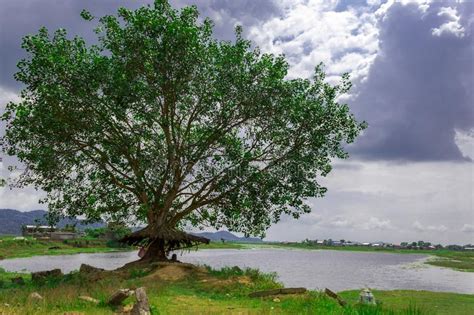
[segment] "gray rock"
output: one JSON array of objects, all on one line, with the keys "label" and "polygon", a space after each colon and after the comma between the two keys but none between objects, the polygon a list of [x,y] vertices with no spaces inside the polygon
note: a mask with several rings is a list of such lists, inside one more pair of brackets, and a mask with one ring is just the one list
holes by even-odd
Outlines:
[{"label": "gray rock", "polygon": [[90,302],[94,304],[99,304],[100,301],[89,296],[79,296],[78,299],[85,301]]},{"label": "gray rock", "polygon": [[24,285],[25,283],[24,279],[20,276],[18,277],[12,278],[11,281],[13,284],[21,285]]},{"label": "gray rock", "polygon": [[28,297],[28,300],[31,302],[35,302],[43,300],[43,298],[40,294],[36,292],[32,292]]},{"label": "gray rock", "polygon": [[107,302],[108,305],[114,306],[118,306],[127,298],[132,295],[133,295],[134,291],[129,289],[120,289],[110,296]]},{"label": "gray rock", "polygon": [[49,279],[56,278],[62,278],[64,274],[62,272],[60,269],[52,269],[54,270],[45,271],[35,272],[31,274],[31,278],[33,283],[41,284],[45,282]]},{"label": "gray rock", "polygon": [[254,292],[249,294],[249,297],[263,297],[275,295],[294,294],[303,294],[307,292],[306,288],[279,288],[281,289],[276,289],[260,291]]},{"label": "gray rock", "polygon": [[131,312],[131,315],[151,315],[150,307],[146,292],[144,287],[140,287],[135,290],[135,294],[137,302],[135,304]]},{"label": "gray rock", "polygon": [[81,273],[89,274],[90,273],[95,273],[104,271],[104,269],[98,268],[85,264],[81,264],[79,271]]}]

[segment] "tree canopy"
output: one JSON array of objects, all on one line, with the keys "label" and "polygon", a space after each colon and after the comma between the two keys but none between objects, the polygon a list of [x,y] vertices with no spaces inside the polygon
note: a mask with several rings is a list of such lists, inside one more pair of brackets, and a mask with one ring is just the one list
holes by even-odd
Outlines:
[{"label": "tree canopy", "polygon": [[[34,185],[47,193],[45,200],[52,215],[82,215],[91,220],[137,221],[149,224],[145,234],[152,238],[161,229],[178,229],[186,224],[225,227],[233,231],[260,235],[284,213],[295,217],[310,211],[306,198],[323,196],[326,191],[317,181],[330,172],[332,158],[347,158],[344,145],[353,141],[365,126],[354,118],[347,105],[338,103],[337,98],[351,88],[348,75],[343,76],[340,85],[326,83],[323,66],[316,66],[313,78],[287,79],[288,64],[284,57],[261,52],[243,37],[241,28],[237,27],[235,41],[218,41],[213,36],[213,22],[208,19],[199,22],[197,9],[193,6],[175,10],[165,1],[156,1],[154,5],[132,10],[121,8],[117,14],[100,17],[97,28],[98,44],[89,46],[81,37],[70,38],[62,28],[51,34],[44,28],[24,38],[22,46],[29,56],[19,62],[16,79],[25,85],[20,101],[9,103],[2,118],[8,124],[2,143],[3,151],[16,156],[26,167],[17,185]],[[82,11],[84,20],[97,21],[90,12]]]}]

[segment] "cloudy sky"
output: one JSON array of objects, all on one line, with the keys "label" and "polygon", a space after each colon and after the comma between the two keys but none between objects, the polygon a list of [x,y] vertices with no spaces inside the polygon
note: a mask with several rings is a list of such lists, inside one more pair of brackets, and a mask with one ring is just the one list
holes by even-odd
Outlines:
[{"label": "cloudy sky", "polygon": [[[363,241],[385,241],[426,240],[443,243],[474,243],[474,1],[287,0],[283,1],[249,0],[172,1],[176,8],[196,3],[202,15],[215,20],[215,36],[221,39],[233,39],[234,25],[243,25],[245,36],[266,52],[285,54],[291,66],[289,77],[308,77],[319,62],[324,61],[329,80],[335,83],[343,72],[350,72],[354,85],[352,92],[345,100],[359,119],[369,122],[369,127],[354,145],[350,145],[351,159],[344,161],[335,161],[334,171],[322,181],[330,189],[325,199],[310,200],[313,212],[297,221],[286,217],[266,233],[269,240],[296,240],[321,238],[348,239]],[[66,28],[69,33],[82,36],[92,43],[95,39],[90,27],[78,14],[84,8],[99,16],[113,13],[120,6],[135,8],[152,1],[93,0],[89,1],[39,0],[2,1],[0,12],[0,112],[7,101],[16,99],[21,86],[13,80],[17,62],[24,55],[20,47],[21,37],[47,25],[48,29]],[[0,187],[0,208],[12,208],[24,211],[46,207],[37,203],[41,193],[33,189],[13,190]],[[13,159],[4,156],[0,166],[0,176],[11,176],[6,167]],[[0,136],[5,127],[0,125]]]}]

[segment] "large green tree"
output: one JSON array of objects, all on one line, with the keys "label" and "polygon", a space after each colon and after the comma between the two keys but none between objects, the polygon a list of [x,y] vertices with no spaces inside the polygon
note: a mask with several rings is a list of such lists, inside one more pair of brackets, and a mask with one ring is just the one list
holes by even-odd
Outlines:
[{"label": "large green tree", "polygon": [[[311,210],[305,199],[323,196],[327,189],[318,184],[318,178],[330,172],[332,158],[347,158],[343,145],[353,141],[365,125],[356,121],[347,105],[338,103],[337,98],[351,87],[346,75],[336,87],[326,83],[323,69],[318,65],[311,79],[286,79],[288,64],[283,56],[263,54],[242,37],[241,29],[237,27],[235,41],[218,41],[212,37],[212,20],[198,22],[198,10],[193,6],[176,11],[165,1],[156,1],[154,5],[132,10],[120,8],[117,15],[100,17],[97,29],[98,44],[89,46],[79,37],[69,38],[63,28],[50,35],[44,27],[35,35],[25,37],[22,44],[29,57],[20,61],[16,79],[26,84],[20,102],[8,104],[3,118],[8,124],[1,146],[8,155],[16,155],[26,168],[17,185],[34,185],[47,193],[46,201],[51,217],[82,215],[91,220],[135,221],[147,223],[146,228],[125,238],[130,242],[148,242],[150,248],[143,259],[164,259],[168,250],[200,240],[180,231],[185,224],[221,227],[248,234],[261,234],[284,213],[296,217]],[[96,19],[84,10],[81,17],[90,22]]]}]

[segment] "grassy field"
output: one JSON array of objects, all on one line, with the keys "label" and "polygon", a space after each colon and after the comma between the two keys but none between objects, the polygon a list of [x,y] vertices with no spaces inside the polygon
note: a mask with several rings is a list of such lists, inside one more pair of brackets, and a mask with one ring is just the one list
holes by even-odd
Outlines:
[{"label": "grassy field", "polygon": [[86,253],[107,252],[121,250],[128,250],[123,248],[114,248],[108,247],[105,241],[95,240],[85,240],[69,241],[66,243],[58,241],[50,241],[36,240],[32,238],[27,238],[23,240],[15,240],[14,237],[0,237],[0,259],[37,256],[38,255],[58,255],[82,253]]},{"label": "grassy field", "polygon": [[[248,294],[255,291],[281,287],[272,274],[263,274],[256,270],[241,270],[237,268],[228,268],[217,270],[186,266],[169,265],[156,268],[130,269],[126,271],[97,274],[88,274],[72,273],[60,279],[50,279],[45,285],[34,285],[27,276],[25,285],[17,285],[6,281],[14,275],[0,271],[0,312],[0,314],[63,314],[67,313],[82,314],[112,314],[118,310],[106,305],[107,297],[119,288],[134,288],[142,286],[146,287],[153,314],[347,314],[356,315],[389,314],[423,315],[428,314],[469,314],[474,307],[474,295],[468,295],[419,291],[373,291],[379,305],[375,307],[357,305],[357,291],[348,291],[339,293],[349,304],[344,308],[338,305],[336,301],[319,292],[312,291],[302,295],[292,295],[263,298],[249,298]],[[101,301],[98,305],[77,299],[81,295],[90,296]],[[39,301],[30,300],[29,295],[33,292],[38,292],[44,299]],[[133,300],[129,298],[123,304],[132,304]]]},{"label": "grassy field", "polygon": [[[58,255],[84,253],[92,253],[116,251],[132,250],[136,249],[131,247],[123,248],[109,247],[106,241],[95,239],[84,239],[72,240],[65,242],[56,241],[36,240],[32,238],[27,238],[24,240],[16,240],[11,236],[0,237],[0,259],[27,257],[42,255]],[[249,245],[229,242],[224,243],[220,242],[212,242],[207,245],[200,245],[197,249],[240,249],[247,248]]]},{"label": "grassy field", "polygon": [[462,271],[474,272],[474,252],[468,252],[446,251],[440,251],[433,254],[437,257],[436,258],[428,261],[426,263],[437,266],[450,268]]}]

